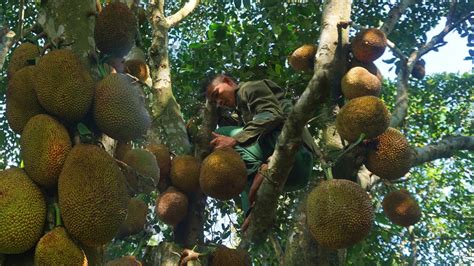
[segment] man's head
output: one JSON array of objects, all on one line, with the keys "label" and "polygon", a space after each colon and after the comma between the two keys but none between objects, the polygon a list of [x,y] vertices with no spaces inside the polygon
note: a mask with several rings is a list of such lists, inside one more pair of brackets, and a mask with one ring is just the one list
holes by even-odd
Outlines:
[{"label": "man's head", "polygon": [[237,88],[237,84],[235,80],[231,77],[227,75],[223,74],[219,74],[210,78],[207,82],[204,83],[203,88],[206,97],[209,101],[214,102],[219,106],[224,106],[232,108],[236,106],[236,100],[235,91]]}]

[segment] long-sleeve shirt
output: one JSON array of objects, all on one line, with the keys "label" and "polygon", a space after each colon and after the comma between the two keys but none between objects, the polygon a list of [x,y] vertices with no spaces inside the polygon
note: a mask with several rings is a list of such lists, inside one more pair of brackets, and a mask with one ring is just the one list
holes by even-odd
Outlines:
[{"label": "long-sleeve shirt", "polygon": [[[244,129],[234,137],[239,144],[246,144],[256,141],[259,137],[276,129],[280,129],[292,108],[292,102],[285,98],[285,91],[271,80],[266,79],[262,80],[246,82],[240,83],[236,91],[236,108],[240,118],[240,122]],[[306,127],[303,133],[303,141],[310,150],[314,153],[314,142]]]}]

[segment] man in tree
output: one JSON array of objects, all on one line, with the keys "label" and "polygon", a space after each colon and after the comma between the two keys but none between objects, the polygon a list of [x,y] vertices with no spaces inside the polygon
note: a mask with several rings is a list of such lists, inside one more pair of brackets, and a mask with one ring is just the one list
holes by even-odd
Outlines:
[{"label": "man in tree", "polygon": [[[256,200],[256,193],[263,180],[269,157],[273,154],[278,137],[280,135],[283,124],[292,107],[291,101],[285,98],[285,91],[275,83],[268,79],[238,83],[230,75],[220,74],[211,77],[204,82],[202,88],[208,100],[220,107],[236,111],[237,117],[230,119],[221,115],[218,129],[213,134],[213,139],[210,144],[215,148],[233,147],[240,155],[246,165],[248,178],[250,186],[242,194],[242,206],[248,217],[249,211]],[[285,191],[297,190],[305,186],[310,176],[313,164],[314,142],[306,127],[303,134],[303,145],[299,146],[295,158],[295,162],[285,185]],[[249,219],[246,219],[241,230],[247,229]],[[231,126],[221,126],[225,125],[234,124]]]}]

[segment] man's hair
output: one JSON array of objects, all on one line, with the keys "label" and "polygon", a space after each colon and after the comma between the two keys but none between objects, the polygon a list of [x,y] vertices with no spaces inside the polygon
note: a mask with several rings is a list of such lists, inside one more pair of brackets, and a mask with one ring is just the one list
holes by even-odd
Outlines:
[{"label": "man's hair", "polygon": [[227,73],[209,73],[211,74],[207,74],[205,78],[202,81],[200,87],[200,95],[203,99],[206,98],[207,90],[209,86],[213,83],[217,81],[221,81],[224,77],[230,78],[234,83],[237,83],[236,79],[231,75]]}]

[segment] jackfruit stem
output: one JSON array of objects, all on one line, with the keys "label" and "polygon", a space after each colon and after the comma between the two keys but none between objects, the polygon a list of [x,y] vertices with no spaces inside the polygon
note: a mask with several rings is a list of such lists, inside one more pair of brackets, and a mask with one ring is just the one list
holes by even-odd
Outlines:
[{"label": "jackfruit stem", "polygon": [[365,139],[365,133],[361,133],[361,134],[357,140],[353,143],[352,143],[344,150],[338,155],[334,161],[335,162],[337,162],[342,156],[355,147]]},{"label": "jackfruit stem", "polygon": [[326,177],[326,181],[327,180],[329,181],[333,179],[332,168],[333,167],[326,167],[325,166],[324,171]]},{"label": "jackfruit stem", "polygon": [[53,206],[55,214],[55,227],[62,226],[62,222],[60,214],[60,210],[58,204],[59,203],[54,203]]}]

